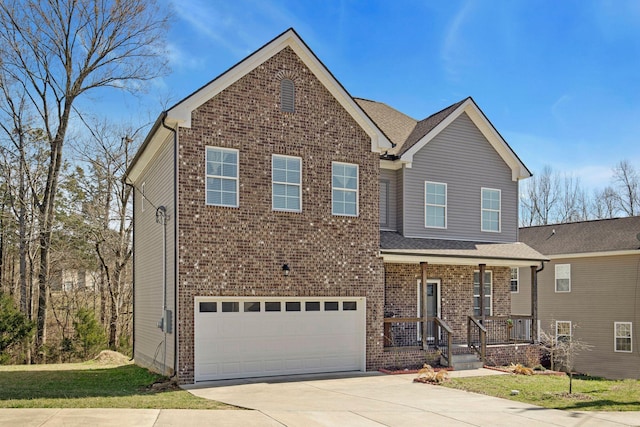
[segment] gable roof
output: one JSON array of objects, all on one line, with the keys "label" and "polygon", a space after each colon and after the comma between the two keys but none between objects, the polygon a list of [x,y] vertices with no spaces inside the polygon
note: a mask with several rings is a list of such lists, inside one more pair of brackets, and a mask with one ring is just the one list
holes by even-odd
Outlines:
[{"label": "gable roof", "polygon": [[520,228],[519,233],[519,239],[523,242],[544,254],[549,256],[556,255],[568,255],[601,253],[606,256],[615,253],[635,252],[640,254],[640,242],[638,238],[640,231],[640,216],[631,217],[588,221],[571,223],[539,226]]},{"label": "gable roof", "polygon": [[387,135],[395,147],[387,151],[390,154],[395,154],[400,147],[404,144],[407,139],[414,130],[418,121],[395,109],[383,103],[356,97],[355,100],[360,106],[386,135]]},{"label": "gable roof", "polygon": [[169,133],[164,128],[167,124],[173,128],[179,126],[185,128],[191,128],[191,113],[200,106],[249,73],[266,61],[287,47],[291,48],[305,65],[326,88],[367,134],[371,139],[371,150],[375,152],[383,152],[393,147],[391,141],[354,100],[342,85],[316,56],[299,36],[292,27],[290,28],[220,75],[168,109],[160,115],[126,172],[129,181],[134,181],[136,176],[141,172],[139,164],[144,164],[151,159]]}]

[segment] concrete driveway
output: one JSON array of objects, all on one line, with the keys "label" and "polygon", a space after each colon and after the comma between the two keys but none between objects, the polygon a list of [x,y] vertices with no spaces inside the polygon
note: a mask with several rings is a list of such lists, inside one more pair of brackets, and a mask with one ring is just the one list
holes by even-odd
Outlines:
[{"label": "concrete driveway", "polygon": [[[640,413],[592,413],[552,410],[517,402],[431,385],[412,383],[414,375],[388,375],[355,373],[351,375],[333,376],[300,376],[262,379],[214,382],[185,387],[194,395],[256,410],[273,420],[287,426],[415,426],[422,425],[473,426],[607,426],[640,425]],[[464,375],[493,375],[496,371],[478,370],[471,372],[456,372],[451,376]]]}]

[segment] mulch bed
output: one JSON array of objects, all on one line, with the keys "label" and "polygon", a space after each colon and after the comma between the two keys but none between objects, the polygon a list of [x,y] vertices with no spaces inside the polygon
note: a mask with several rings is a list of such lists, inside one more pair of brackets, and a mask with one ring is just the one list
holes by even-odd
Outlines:
[{"label": "mulch bed", "polygon": [[[423,368],[413,369],[403,369],[393,370],[381,368],[378,371],[385,374],[389,375],[408,374],[416,374]],[[432,369],[436,372],[443,370],[449,371],[453,371],[454,369],[450,367],[435,367]]]},{"label": "mulch bed", "polygon": [[[568,375],[564,372],[548,370],[542,371],[538,371],[534,370],[533,373],[535,375],[539,375],[560,376],[565,376]],[[509,373],[514,373],[506,367],[484,366],[484,368],[497,371]]]}]

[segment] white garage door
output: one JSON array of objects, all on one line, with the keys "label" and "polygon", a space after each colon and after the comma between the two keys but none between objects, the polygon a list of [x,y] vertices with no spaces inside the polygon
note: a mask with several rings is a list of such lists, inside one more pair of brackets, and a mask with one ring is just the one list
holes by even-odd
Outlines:
[{"label": "white garage door", "polygon": [[195,381],[295,374],[365,370],[365,298],[225,298],[197,297],[195,303]]}]

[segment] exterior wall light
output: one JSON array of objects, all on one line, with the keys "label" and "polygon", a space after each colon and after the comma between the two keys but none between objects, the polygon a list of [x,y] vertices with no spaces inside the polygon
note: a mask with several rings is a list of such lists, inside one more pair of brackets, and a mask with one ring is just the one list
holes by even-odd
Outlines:
[{"label": "exterior wall light", "polygon": [[287,264],[283,264],[282,269],[283,274],[285,277],[289,276],[290,270],[289,266]]}]

